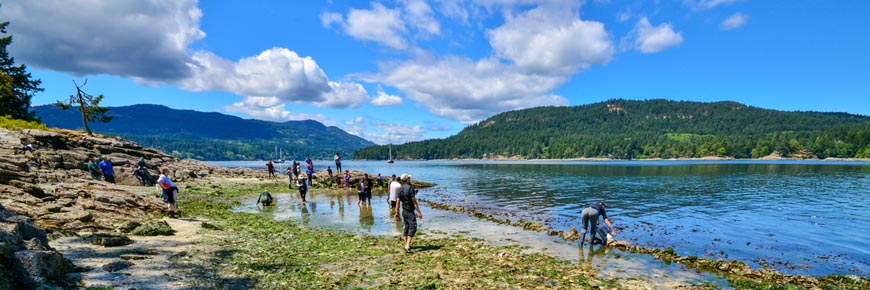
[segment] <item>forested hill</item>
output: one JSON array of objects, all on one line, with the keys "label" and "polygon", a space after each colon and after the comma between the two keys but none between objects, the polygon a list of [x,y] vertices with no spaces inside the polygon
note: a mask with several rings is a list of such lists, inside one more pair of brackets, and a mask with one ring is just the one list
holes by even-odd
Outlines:
[{"label": "forested hill", "polygon": [[[133,106],[111,107],[107,114],[115,117],[108,123],[91,123],[90,127],[95,132],[108,135],[117,135],[136,142],[145,147],[153,147],[182,158],[191,158],[203,160],[259,160],[274,159],[276,146],[282,150],[284,158],[290,160],[301,160],[310,155],[313,158],[331,158],[335,152],[344,152],[349,160],[352,151],[375,144],[369,141],[332,126],[328,127],[316,121],[308,120],[304,121],[272,122],[246,119],[212,112],[208,113],[189,110],[178,110],[158,105],[131,105]],[[81,115],[76,107],[65,111],[53,105],[34,106],[36,114],[47,126],[71,129],[82,128]]]},{"label": "forested hill", "polygon": [[[501,113],[464,129],[456,135],[443,139],[428,140],[393,146],[393,155],[400,159],[509,158],[549,159],[602,157],[624,159],[665,158],[694,158],[715,156],[741,158],[757,158],[767,156],[775,152],[785,157],[812,158],[870,158],[870,116],[841,113],[789,112],[752,107],[734,102],[719,102],[711,103],[659,100],[636,101],[632,100],[610,100],[605,102],[573,107],[539,107]],[[386,159],[388,147],[372,146],[353,153],[356,159]]]}]

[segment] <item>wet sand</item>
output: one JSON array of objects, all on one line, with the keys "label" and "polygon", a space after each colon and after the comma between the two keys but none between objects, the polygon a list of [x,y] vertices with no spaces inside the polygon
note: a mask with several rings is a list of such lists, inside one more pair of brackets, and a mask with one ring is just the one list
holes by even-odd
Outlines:
[{"label": "wet sand", "polygon": [[[494,245],[514,245],[524,247],[527,252],[543,253],[558,258],[575,262],[596,272],[599,279],[619,279],[620,281],[637,283],[637,277],[652,284],[645,286],[670,288],[679,285],[693,285],[703,283],[727,285],[724,279],[708,273],[701,273],[677,263],[667,264],[648,255],[642,255],[625,252],[608,247],[594,246],[587,244],[581,248],[579,242],[567,242],[557,236],[550,236],[545,233],[524,230],[520,228],[477,219],[466,214],[434,209],[423,203],[419,203],[424,217],[418,220],[418,235],[426,237],[441,237],[460,236],[477,238]],[[397,237],[397,242],[401,236],[402,224],[400,220],[391,217],[385,194],[376,193],[370,206],[358,206],[356,192],[348,192],[342,196],[331,196],[318,194],[314,191],[308,194],[308,202],[303,204],[297,193],[275,193],[276,206],[263,208],[256,206],[257,195],[251,195],[241,200],[243,205],[232,209],[237,212],[258,213],[271,216],[277,220],[293,220],[299,225],[315,228],[335,229],[349,232],[379,236]]]}]

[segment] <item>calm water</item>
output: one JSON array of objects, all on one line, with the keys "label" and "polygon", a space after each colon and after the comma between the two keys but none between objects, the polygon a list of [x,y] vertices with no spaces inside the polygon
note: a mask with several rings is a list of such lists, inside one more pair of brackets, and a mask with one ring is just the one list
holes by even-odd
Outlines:
[{"label": "calm water", "polygon": [[[560,231],[579,226],[579,211],[590,201],[605,200],[608,205],[608,214],[619,230],[617,238],[652,247],[672,247],[680,254],[742,260],[756,267],[767,264],[785,273],[820,275],[839,273],[870,275],[870,162],[764,161],[613,161],[591,162],[547,161],[499,162],[471,161],[400,161],[392,165],[381,162],[343,161],[343,168],[387,175],[409,173],[416,179],[439,183],[436,187],[422,191],[420,197],[478,209],[497,216],[539,221]],[[262,162],[213,162],[225,166],[263,167]],[[333,163],[324,161],[314,163],[320,170]]]}]

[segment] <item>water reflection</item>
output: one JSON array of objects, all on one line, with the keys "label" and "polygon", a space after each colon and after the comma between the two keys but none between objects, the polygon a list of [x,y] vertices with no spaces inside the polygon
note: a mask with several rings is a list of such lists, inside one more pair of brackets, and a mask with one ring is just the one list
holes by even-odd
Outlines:
[{"label": "water reflection", "polygon": [[[462,161],[399,162],[389,167],[381,162],[352,162],[347,163],[348,168],[375,173],[411,173],[416,179],[439,183],[437,187],[421,191],[420,197],[480,210],[500,218],[534,220],[558,230],[578,228],[580,210],[588,202],[600,200],[608,201],[608,214],[619,229],[620,238],[649,247],[673,247],[679,254],[741,260],[759,268],[762,260],[785,273],[820,275],[836,273],[870,274],[870,204],[870,162],[756,161],[622,161],[576,162],[540,161],[522,162]],[[381,218],[375,207],[375,219]]]}]

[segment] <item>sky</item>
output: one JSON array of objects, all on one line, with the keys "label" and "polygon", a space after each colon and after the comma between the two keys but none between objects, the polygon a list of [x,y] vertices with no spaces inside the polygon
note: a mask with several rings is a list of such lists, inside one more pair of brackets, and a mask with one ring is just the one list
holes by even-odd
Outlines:
[{"label": "sky", "polygon": [[276,121],[313,119],[380,144],[448,137],[473,124],[501,112],[539,106],[576,106],[616,99],[664,99],[708,102],[734,101],[757,107],[790,111],[845,112],[870,116],[870,7],[870,1],[662,0],[658,1],[464,0],[327,1],[66,0],[4,1],[0,7],[0,20],[11,21],[7,31],[14,36],[9,49],[17,64],[26,64],[45,90],[32,98],[33,105],[53,103],[75,93],[74,83],[87,80],[86,93],[106,95],[101,105],[161,104],[172,108],[224,113],[245,118]]}]

